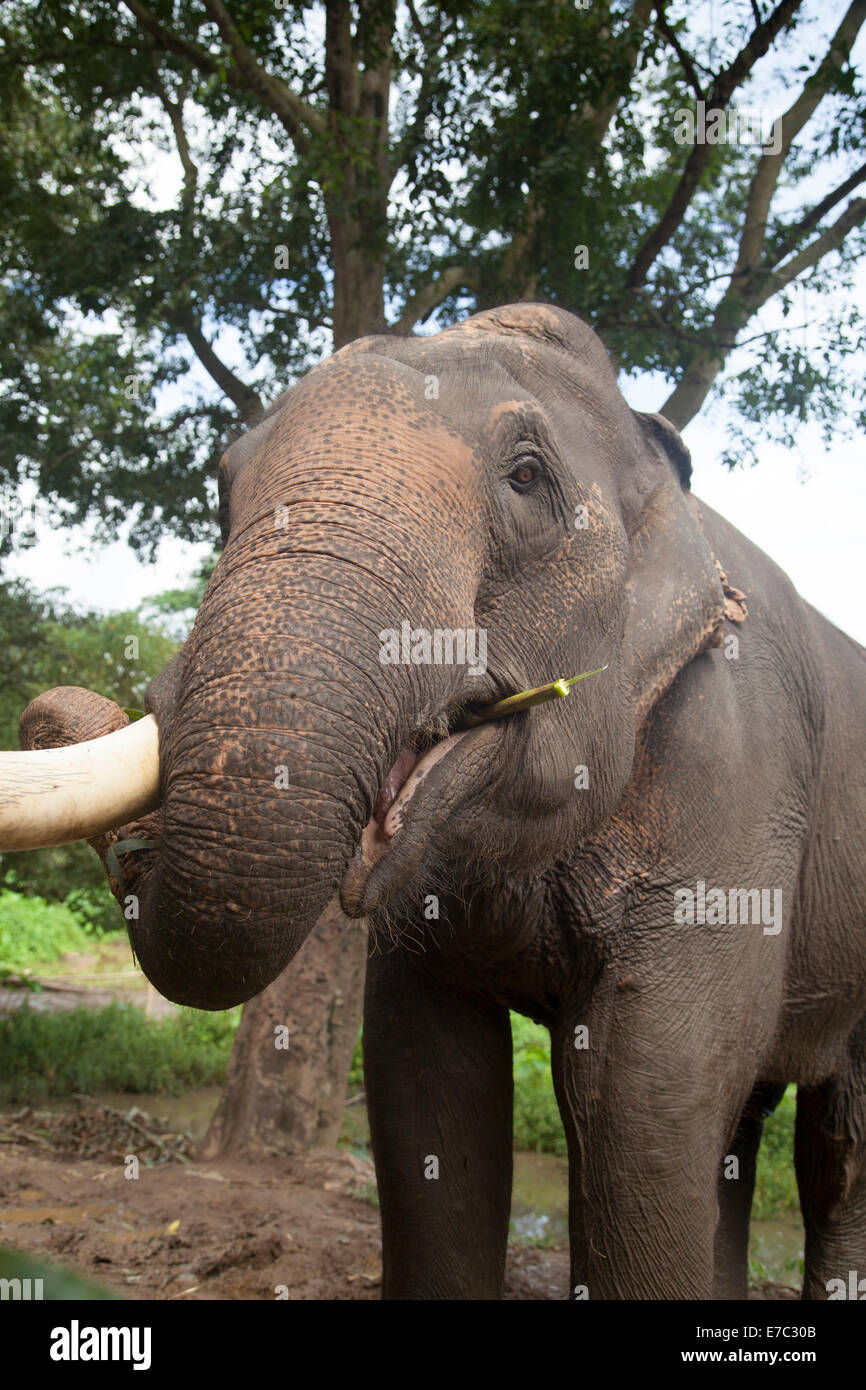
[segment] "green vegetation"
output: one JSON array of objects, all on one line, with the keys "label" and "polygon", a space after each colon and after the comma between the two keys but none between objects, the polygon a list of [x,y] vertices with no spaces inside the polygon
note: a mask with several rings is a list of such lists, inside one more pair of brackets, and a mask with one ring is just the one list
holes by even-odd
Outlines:
[{"label": "green vegetation", "polygon": [[799,1200],[793,1164],[794,1133],[796,1106],[796,1086],[788,1087],[782,1100],[772,1115],[765,1121],[758,1161],[753,1216],[759,1219],[770,1218],[787,1209],[799,1211]]},{"label": "green vegetation", "polygon": [[[156,1090],[175,1095],[192,1086],[222,1083],[241,1009],[213,1013],[184,1008],[176,1015],[157,1022],[147,1020],[140,1009],[119,1003],[102,1010],[80,1009],[59,1014],[34,1013],[27,1006],[0,1021],[0,1101],[9,1104],[102,1089],[138,1093]],[[79,909],[2,890],[0,894],[0,968],[22,970],[53,962],[67,951],[94,949],[94,933]],[[516,1149],[566,1156],[566,1143],[551,1079],[548,1029],[514,1013],[511,1018],[514,1053],[514,1134]],[[792,1160],[796,1089],[791,1086],[774,1114],[766,1120],[758,1165],[754,1215],[762,1220],[799,1207]],[[363,1090],[362,1038],[359,1034],[349,1078],[349,1094]]]},{"label": "green vegetation", "polygon": [[[84,686],[114,699],[119,705],[141,707],[147,685],[170,662],[177,650],[176,638],[166,628],[175,612],[176,591],[163,596],[145,602],[138,610],[104,613],[85,610],[67,602],[61,589],[40,593],[24,581],[12,580],[0,585],[0,638],[6,658],[0,676],[0,748],[18,748],[18,719],[26,704],[40,692],[58,685]],[[198,589],[190,604],[200,600]]]},{"label": "green vegetation", "polygon": [[[352,5],[234,0],[219,7],[183,0],[138,6],[98,0],[82,5],[12,0],[3,7],[0,88],[6,137],[0,150],[4,232],[0,248],[0,486],[36,479],[57,525],[86,518],[112,537],[127,523],[132,544],[147,552],[168,532],[191,539],[214,535],[207,483],[229,432],[332,345],[391,326],[403,332],[480,308],[531,298],[567,306],[598,324],[624,371],[657,370],[680,391],[672,419],[686,424],[703,404],[703,373],[740,416],[727,456],[740,464],[766,439],[796,447],[807,419],[828,433],[864,427],[864,388],[857,355],[865,327],[854,275],[863,253],[862,204],[839,205],[859,183],[864,109],[861,74],[846,58],[862,21],[856,6],[830,47],[835,7],[729,1],[707,17],[704,0],[683,0],[670,15],[649,4],[526,4],[524,0],[461,0],[461,4]],[[803,116],[767,181],[758,142],[684,136],[678,112],[694,108],[695,88],[726,93],[722,106],[772,119],[793,101]],[[819,326],[820,352],[797,331],[803,322]]]},{"label": "green vegetation", "polygon": [[54,1014],[35,1013],[26,1004],[14,1014],[0,1018],[0,1103],[31,1103],[47,1097],[110,1090],[177,1094],[190,1087],[222,1083],[241,1009],[215,1014],[184,1008],[177,1015],[158,1021],[148,1021],[140,1008],[118,1003],[98,1011],[85,1008]]},{"label": "green vegetation", "polygon": [[37,965],[54,961],[67,952],[86,950],[91,944],[91,935],[80,914],[64,903],[48,903],[41,897],[27,897],[4,888],[0,893],[0,972],[28,970]]},{"label": "green vegetation", "polygon": [[42,1280],[41,1297],[46,1300],[63,1301],[85,1301],[122,1300],[122,1295],[96,1283],[63,1266],[37,1259],[15,1249],[0,1248],[0,1278],[8,1280],[15,1279],[37,1281]]},{"label": "green vegetation", "polygon": [[567,1152],[565,1136],[554,1092],[550,1066],[550,1046],[548,1029],[516,1014],[511,1014],[514,1055],[514,1140],[516,1149],[552,1153],[565,1156]]}]

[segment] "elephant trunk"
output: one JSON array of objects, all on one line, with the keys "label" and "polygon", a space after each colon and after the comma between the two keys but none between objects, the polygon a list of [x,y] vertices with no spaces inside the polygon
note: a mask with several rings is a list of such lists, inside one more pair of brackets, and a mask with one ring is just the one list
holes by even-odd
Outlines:
[{"label": "elephant trunk", "polygon": [[[436,585],[398,587],[356,561],[333,555],[276,556],[250,538],[247,554],[241,544],[224,553],[172,677],[173,697],[163,709],[155,702],[160,748],[160,812],[91,841],[110,869],[142,969],[158,990],[173,1001],[211,1010],[226,1008],[256,995],[281,973],[302,944],[340,883],[363,834],[386,774],[411,734],[441,707],[444,693],[428,669],[382,666],[378,632],[436,601]],[[54,697],[67,692],[51,692],[55,744],[73,742],[92,713],[79,711],[73,730]],[[39,702],[33,702],[23,721],[39,722]],[[133,847],[111,854],[112,842],[132,839]],[[101,712],[103,733],[117,722]]]},{"label": "elephant trunk", "polygon": [[[339,885],[372,810],[385,762],[413,720],[411,692],[386,691],[373,632],[337,600],[323,614],[321,592],[340,587],[339,565],[319,561],[281,576],[279,601],[262,592],[232,593],[231,575],[220,576],[207,598],[178,672],[179,695],[163,733],[161,847],[140,887],[140,917],[131,930],[135,949],[147,976],[168,998],[206,1008],[225,1008],[259,993],[288,965]],[[357,579],[346,573],[341,582],[357,590]]]}]

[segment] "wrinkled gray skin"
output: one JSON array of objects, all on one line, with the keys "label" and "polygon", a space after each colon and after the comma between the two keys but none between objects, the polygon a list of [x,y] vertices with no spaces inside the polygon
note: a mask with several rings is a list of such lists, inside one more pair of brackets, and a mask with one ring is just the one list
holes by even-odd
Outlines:
[{"label": "wrinkled gray skin", "polygon": [[[805,1297],[826,1298],[828,1280],[866,1269],[866,932],[864,928],[864,652],[802,601],[776,565],[688,491],[689,456],[670,425],[627,408],[600,340],[570,314],[534,304],[483,313],[430,339],[367,338],[349,346],[288,391],[262,426],[230,449],[220,470],[226,547],[185,649],[149,697],[161,728],[163,847],[124,861],[141,878],[142,910],[135,949],[160,990],[204,1007],[223,1007],[259,990],[285,967],[335,890],[350,915],[370,914],[374,930],[365,1015],[366,1084],[382,1212],[385,1297],[498,1298],[502,1292],[511,1180],[511,1007],[550,1026],[556,1091],[569,1143],[572,1282],[594,1299],[744,1297],[748,1216],[762,1109],[798,1082],[797,1169],[807,1230]],[[608,664],[562,702],[471,731],[426,774],[390,841],[374,829],[358,847],[388,774],[415,731],[471,700],[484,700]],[[414,627],[486,629],[489,671],[475,678],[460,666],[382,666],[377,634],[406,620]],[[709,887],[781,891],[781,926],[676,924],[674,891]],[[725,1155],[738,1157],[739,1178],[722,1177]],[[274,768],[288,768],[288,789],[274,788]]]}]

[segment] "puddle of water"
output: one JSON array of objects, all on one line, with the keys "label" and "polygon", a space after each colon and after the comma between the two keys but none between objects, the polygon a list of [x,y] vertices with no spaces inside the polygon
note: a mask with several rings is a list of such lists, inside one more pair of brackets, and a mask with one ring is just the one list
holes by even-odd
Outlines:
[{"label": "puddle of water", "polygon": [[750,1259],[763,1267],[769,1280],[798,1287],[802,1280],[802,1265],[804,1254],[804,1230],[801,1215],[792,1211],[787,1211],[777,1217],[767,1220],[755,1220],[751,1223],[750,1240]]},{"label": "puddle of water", "polygon": [[513,1239],[526,1243],[564,1248],[568,1243],[568,1168],[566,1159],[553,1155],[519,1151],[514,1157],[514,1175],[510,1227],[510,1234]]},{"label": "puddle of water", "polygon": [[[195,1088],[176,1096],[159,1093],[137,1093],[101,1091],[92,1095],[95,1101],[126,1113],[134,1106],[164,1125],[168,1131],[189,1133],[196,1142],[204,1137],[221,1095],[221,1086]],[[67,1097],[54,1097],[39,1101],[36,1108],[62,1113],[75,1113],[79,1109],[77,1100]]]},{"label": "puddle of water", "polygon": [[[526,1243],[564,1248],[568,1241],[568,1176],[567,1161],[560,1156],[531,1152],[517,1152],[514,1157],[514,1173],[510,1229],[511,1238]],[[357,1103],[344,1108],[340,1134],[341,1142],[355,1152],[369,1156],[369,1127],[365,1104]]]},{"label": "puddle of water", "polygon": [[[565,1158],[548,1154],[521,1152],[515,1154],[510,1232],[512,1239],[531,1244],[566,1248],[568,1241],[568,1170]],[[222,1092],[219,1086],[192,1089],[176,1097],[153,1092],[138,1094],[102,1092],[95,1099],[126,1112],[133,1104],[166,1124],[167,1129],[188,1132],[196,1141],[203,1139]],[[796,1285],[800,1282],[804,1235],[799,1213],[786,1212],[770,1220],[752,1221],[749,1257],[763,1268],[767,1280]],[[344,1110],[341,1137],[355,1151],[369,1153],[369,1130],[365,1107],[361,1102]],[[76,1110],[74,1100],[53,1100],[45,1107],[57,1110]],[[47,1208],[42,1216],[30,1209],[17,1220],[40,1220],[50,1213]],[[22,1198],[43,1196],[35,1191],[20,1194]],[[71,1216],[53,1218],[71,1220]]]},{"label": "puddle of water", "polygon": [[111,1092],[100,1092],[93,1098],[98,1102],[126,1112],[132,1105],[167,1125],[167,1130],[188,1132],[194,1140],[199,1141],[204,1137],[222,1092],[220,1085],[193,1089],[176,1096],[154,1093],[135,1094]]},{"label": "puddle of water", "polygon": [[[514,1182],[510,1230],[512,1238],[526,1243],[568,1247],[568,1172],[566,1160],[553,1155],[518,1152],[515,1156]],[[804,1230],[799,1212],[786,1211],[769,1220],[754,1220],[751,1226],[750,1257],[753,1262],[753,1277],[798,1287],[801,1282],[804,1247]],[[761,1265],[763,1272],[754,1269],[754,1264]]]}]

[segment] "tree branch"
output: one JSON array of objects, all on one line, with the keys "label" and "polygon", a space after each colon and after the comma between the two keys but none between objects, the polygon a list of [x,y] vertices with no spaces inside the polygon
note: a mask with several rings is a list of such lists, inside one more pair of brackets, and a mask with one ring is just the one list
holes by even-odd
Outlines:
[{"label": "tree branch", "polygon": [[[220,64],[208,51],[200,45],[164,27],[140,0],[123,0],[123,2],[140,24],[143,30],[154,39],[158,48],[184,58],[192,64],[198,71],[212,75],[220,75]],[[243,87],[239,73],[230,70],[226,75],[227,85],[237,88]]]},{"label": "tree branch", "polygon": [[[626,289],[633,289],[644,283],[650,267],[678,229],[691,202],[713,147],[705,143],[695,143],[692,148],[682,173],[665,211],[638,251],[626,281]],[[765,55],[779,32],[785,27],[802,4],[802,0],[780,0],[768,19],[756,26],[749,39],[730,65],[717,76],[707,99],[707,109],[726,109],[733,93],[741,86],[759,59]]]},{"label": "tree branch", "polygon": [[757,307],[761,306],[776,293],[807,270],[814,266],[829,253],[840,248],[848,233],[866,220],[866,199],[860,198],[852,201],[834,223],[798,254],[784,264],[770,269],[762,269],[759,276],[765,283],[757,299]]},{"label": "tree branch", "polygon": [[433,29],[422,25],[417,15],[414,5],[409,4],[409,12],[421,38],[423,53],[420,70],[421,81],[413,113],[392,153],[390,167],[392,180],[411,158],[424,139],[427,119],[430,113],[432,96],[436,80],[442,69],[446,39],[454,32],[455,23]]},{"label": "tree branch", "polygon": [[462,285],[468,288],[477,288],[479,280],[478,267],[459,265],[445,268],[436,279],[430,282],[414,293],[407,302],[399,318],[389,331],[396,334],[409,333],[414,325],[425,320],[433,310],[457,288]]},{"label": "tree branch", "polygon": [[[218,76],[232,89],[250,91],[281,121],[299,154],[304,155],[309,148],[308,138],[302,127],[302,123],[317,131],[325,129],[325,120],[322,114],[294,93],[279,79],[266,72],[243,41],[221,0],[205,0],[208,9],[212,14],[235,59],[236,67],[226,67],[204,47],[163,26],[141,0],[122,0],[141,26],[156,42],[157,46],[187,60],[200,72]],[[230,36],[236,36],[237,50],[233,45]],[[223,25],[217,16],[216,9],[222,15]]]},{"label": "tree branch", "polygon": [[[524,271],[528,254],[532,247],[536,230],[542,211],[534,190],[530,189],[527,196],[525,212],[522,225],[513,235],[505,250],[502,263],[502,276],[506,287],[518,281]],[[525,300],[533,297],[537,280],[535,273],[531,271],[526,280],[521,298]]]},{"label": "tree branch", "polygon": [[659,32],[677,56],[690,85],[699,100],[705,100],[705,95],[693,61],[690,56],[681,45],[675,31],[665,15],[665,3],[657,3],[655,7],[656,13],[656,26]]},{"label": "tree branch", "polygon": [[733,278],[717,309],[704,346],[696,352],[662,409],[662,413],[681,430],[699,412],[729,354],[737,344],[737,336],[751,316],[776,293],[819,262],[826,255],[841,248],[847,233],[866,222],[866,199],[854,199],[836,222],[800,253],[778,269],[761,267],[747,275]]},{"label": "tree branch", "polygon": [[413,0],[406,0],[408,12],[416,29],[425,43],[430,39],[430,30],[422,23]]},{"label": "tree branch", "polygon": [[171,320],[186,336],[196,356],[210,376],[241,413],[247,425],[256,423],[264,411],[263,403],[257,393],[249,387],[222,361],[204,335],[191,305],[186,305],[174,312]]},{"label": "tree branch", "polygon": [[749,191],[736,260],[727,288],[718,304],[703,347],[697,350],[662,410],[680,429],[701,407],[746,323],[769,299],[831,252],[841,247],[847,234],[866,219],[866,199],[854,199],[833,225],[787,262],[779,264],[803,233],[812,229],[824,214],[866,177],[866,164],[800,219],[781,245],[771,249],[771,261],[761,261],[773,193],[793,142],[819,105],[830,86],[833,74],[848,57],[853,43],[866,18],[866,0],[853,0],[831,41],[826,54],[788,110],[775,122],[774,133],[780,134],[778,150],[766,150],[760,158]]},{"label": "tree branch", "polygon": [[198,184],[198,169],[192,157],[183,121],[183,108],[184,102],[183,87],[179,101],[172,100],[163,81],[155,51],[151,50],[151,57],[154,79],[158,97],[169,118],[178,153],[184,173],[182,201],[182,215],[187,222],[192,215]]},{"label": "tree branch", "polygon": [[[634,0],[632,11],[628,24],[629,29],[634,31],[633,41],[626,51],[629,81],[634,72],[639,57],[642,38],[651,17],[653,6],[653,0]],[[615,96],[609,97],[606,101],[602,101],[594,108],[585,105],[581,113],[581,118],[590,125],[596,145],[601,144],[620,105],[623,96],[618,92]]]},{"label": "tree branch", "polygon": [[794,250],[803,236],[814,229],[826,213],[857,187],[866,180],[866,163],[864,163],[841,184],[787,230],[783,239],[776,243],[771,252],[772,259],[765,258],[765,266],[776,266]]},{"label": "tree branch", "polygon": [[292,140],[299,155],[305,155],[309,150],[309,140],[303,126],[319,131],[325,130],[326,124],[321,113],[296,94],[280,79],[267,72],[243,39],[223,0],[204,0],[205,7],[216,23],[220,33],[230,50],[247,87],[276,115]]},{"label": "tree branch", "polygon": [[758,264],[764,242],[771,201],[781,172],[793,142],[822,101],[828,89],[832,74],[846,59],[859,30],[866,19],[866,0],[853,0],[829,44],[826,55],[790,107],[774,124],[774,136],[780,132],[779,150],[765,152],[759,160],[750,188],[743,228],[734,275],[747,271]]},{"label": "tree branch", "polygon": [[[529,189],[522,224],[514,234],[505,249],[502,264],[502,274],[505,285],[523,282],[518,296],[524,301],[533,299],[537,292],[538,272],[527,268],[527,261],[531,252],[536,228],[544,212],[535,189]],[[600,146],[623,97],[619,93],[595,106],[587,102],[573,116],[570,123],[578,140],[581,136],[581,130],[589,126],[596,149]],[[639,57],[642,36],[651,16],[654,0],[635,0],[628,26],[634,31],[632,41],[626,52],[629,79],[635,68]],[[508,293],[517,294],[518,290],[510,289]]]}]

